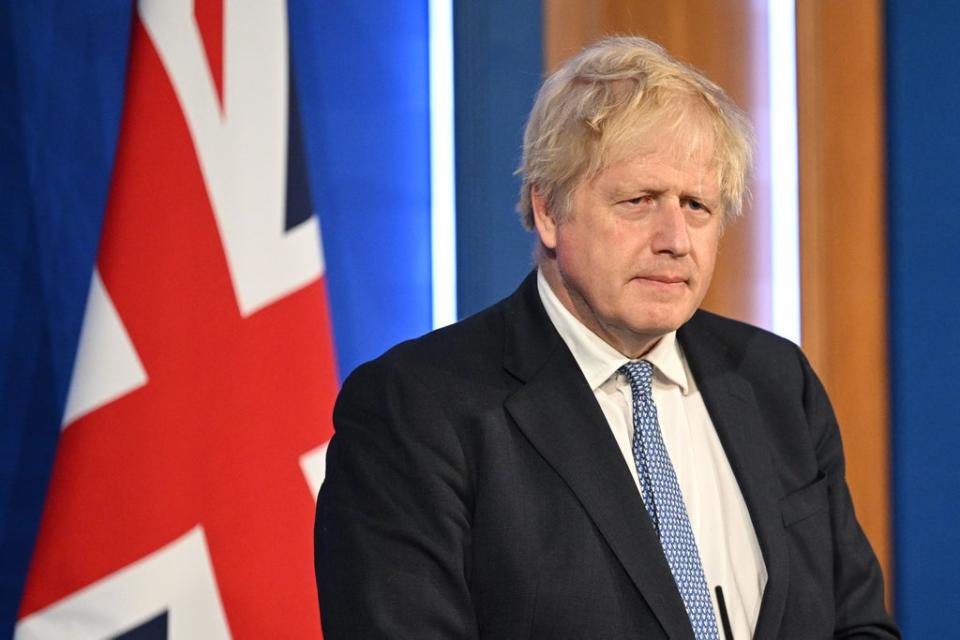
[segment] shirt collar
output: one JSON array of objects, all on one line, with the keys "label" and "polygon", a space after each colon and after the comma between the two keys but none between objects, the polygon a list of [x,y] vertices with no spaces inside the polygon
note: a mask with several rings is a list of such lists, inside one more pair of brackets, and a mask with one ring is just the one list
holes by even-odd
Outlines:
[{"label": "shirt collar", "polygon": [[[559,300],[544,276],[542,270],[538,269],[537,282],[539,295],[549,318],[570,350],[587,381],[591,389],[595,391],[617,372],[617,370],[631,360],[619,352],[579,321]],[[679,386],[685,396],[689,389],[687,372],[674,331],[663,336],[643,358],[651,363],[657,371],[671,383]]]}]

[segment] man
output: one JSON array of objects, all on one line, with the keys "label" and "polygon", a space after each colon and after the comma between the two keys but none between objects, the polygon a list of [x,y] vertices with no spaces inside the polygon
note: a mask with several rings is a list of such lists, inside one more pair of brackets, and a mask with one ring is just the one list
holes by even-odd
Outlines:
[{"label": "man", "polygon": [[750,638],[899,637],[884,608],[878,564],[855,518],[846,484],[838,428],[824,391],[798,348],[762,330],[697,310],[710,283],[722,229],[740,211],[751,154],[749,125],[718,87],[647,40],[616,37],[588,48],[550,77],[540,91],[525,133],[520,214],[538,238],[538,268],[510,298],[456,325],[401,345],[351,374],[339,396],[316,524],[316,569],[326,638]]}]

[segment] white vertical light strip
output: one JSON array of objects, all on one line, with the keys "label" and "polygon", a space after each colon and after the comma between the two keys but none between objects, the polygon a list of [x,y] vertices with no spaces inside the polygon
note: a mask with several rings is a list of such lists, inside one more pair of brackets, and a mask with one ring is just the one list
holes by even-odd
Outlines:
[{"label": "white vertical light strip", "polygon": [[770,159],[771,191],[772,323],[774,332],[799,344],[801,335],[799,228],[799,195],[798,172],[795,0],[768,0],[768,63],[770,106]]},{"label": "white vertical light strip", "polygon": [[455,161],[454,150],[453,18],[452,0],[429,0],[429,70],[430,114],[432,299],[433,328],[437,328],[455,322],[457,318],[456,277]]}]

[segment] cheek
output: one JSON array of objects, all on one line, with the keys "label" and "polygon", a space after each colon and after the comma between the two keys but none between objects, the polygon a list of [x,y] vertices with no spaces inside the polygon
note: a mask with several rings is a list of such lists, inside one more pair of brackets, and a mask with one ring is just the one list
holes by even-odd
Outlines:
[{"label": "cheek", "polygon": [[556,256],[561,269],[570,272],[590,272],[594,259],[594,252],[589,239],[571,229],[565,229],[557,235]]},{"label": "cheek", "polygon": [[621,258],[622,247],[593,240],[589,241],[579,239],[558,247],[557,256],[561,269],[576,276],[582,281],[594,281],[600,284],[609,281],[618,273],[620,265],[624,262]]},{"label": "cheek", "polygon": [[641,260],[644,245],[628,230],[594,220],[589,228],[572,223],[557,234],[557,245],[556,254],[559,267],[565,275],[590,288],[596,294],[624,283]]},{"label": "cheek", "polygon": [[700,239],[696,253],[696,259],[697,265],[701,278],[708,281],[714,270],[717,258],[719,246],[719,233],[711,233]]},{"label": "cheek", "polygon": [[607,299],[611,294],[609,290],[611,283],[615,280],[609,266],[607,258],[602,250],[594,243],[584,242],[579,239],[575,241],[563,242],[558,245],[557,254],[558,267],[565,280],[577,290],[578,294],[592,305],[603,305],[602,301]]}]

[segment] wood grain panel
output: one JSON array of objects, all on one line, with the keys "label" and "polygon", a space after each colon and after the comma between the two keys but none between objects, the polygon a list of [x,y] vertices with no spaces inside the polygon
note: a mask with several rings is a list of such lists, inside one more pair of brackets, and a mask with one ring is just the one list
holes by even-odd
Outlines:
[{"label": "wood grain panel", "polygon": [[842,2],[799,1],[798,6],[798,92],[799,96],[802,311],[804,348],[827,387],[842,427],[847,457],[847,475],[859,518],[883,565],[890,595],[891,573],[889,450],[889,409],[887,363],[886,278],[882,16],[882,4],[874,0],[846,0]]}]

